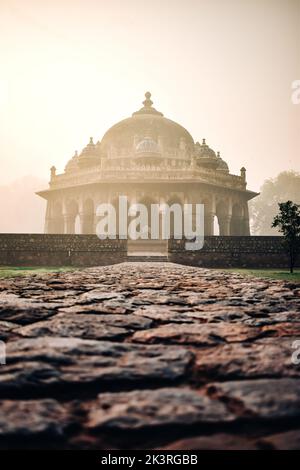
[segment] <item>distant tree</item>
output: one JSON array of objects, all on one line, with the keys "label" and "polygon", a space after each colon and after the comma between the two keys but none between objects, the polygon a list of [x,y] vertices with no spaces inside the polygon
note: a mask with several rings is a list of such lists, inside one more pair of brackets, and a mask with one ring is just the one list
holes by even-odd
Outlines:
[{"label": "distant tree", "polygon": [[275,216],[271,227],[278,227],[280,232],[283,234],[285,240],[285,244],[288,250],[290,259],[290,272],[293,273],[293,269],[295,264],[296,257],[300,246],[300,205],[294,204],[291,200],[283,203],[279,203],[279,214]]},{"label": "distant tree", "polygon": [[275,179],[266,179],[260,190],[260,195],[250,202],[249,207],[250,211],[251,229],[252,233],[256,235],[279,235],[279,232],[276,227],[272,227],[272,222],[278,210],[278,203],[290,200],[297,204],[300,204],[300,173],[292,171],[281,172]]},{"label": "distant tree", "polygon": [[46,208],[45,200],[35,194],[36,191],[46,188],[48,184],[47,181],[37,177],[28,175],[18,179],[8,184],[0,186],[0,232],[9,233],[43,233]]}]

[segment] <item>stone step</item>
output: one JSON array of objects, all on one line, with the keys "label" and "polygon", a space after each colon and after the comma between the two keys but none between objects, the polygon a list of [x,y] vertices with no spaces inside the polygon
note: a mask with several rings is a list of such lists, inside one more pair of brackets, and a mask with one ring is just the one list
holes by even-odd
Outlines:
[{"label": "stone step", "polygon": [[130,262],[167,262],[169,261],[167,256],[128,256],[127,260]]}]

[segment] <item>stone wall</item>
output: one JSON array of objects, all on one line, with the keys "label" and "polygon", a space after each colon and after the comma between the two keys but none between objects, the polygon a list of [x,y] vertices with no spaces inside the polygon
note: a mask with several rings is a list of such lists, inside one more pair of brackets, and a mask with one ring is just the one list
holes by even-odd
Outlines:
[{"label": "stone wall", "polygon": [[99,240],[96,235],[69,235],[47,234],[0,234],[0,265],[11,266],[89,266],[113,264],[125,261],[127,257],[127,240]]},{"label": "stone wall", "polygon": [[[211,236],[205,238],[204,247],[198,251],[186,251],[184,247],[186,241],[182,240],[169,240],[169,260],[176,263],[207,267],[230,267],[253,268],[284,268],[289,266],[289,257],[286,252],[283,245],[283,237],[275,236],[236,236],[232,237],[228,236]],[[300,267],[300,255],[299,253],[296,265]]]},{"label": "stone wall", "polygon": [[[5,266],[89,266],[113,264],[122,262],[127,260],[127,240],[99,240],[96,235],[68,235],[46,234],[0,234],[0,265]],[[240,267],[257,268],[288,267],[289,259],[283,247],[282,237],[246,237],[213,236],[205,238],[205,244],[203,249],[198,251],[186,251],[184,246],[185,240],[169,240],[169,261],[182,264],[209,267]],[[297,260],[297,266],[300,266],[300,254]]]}]

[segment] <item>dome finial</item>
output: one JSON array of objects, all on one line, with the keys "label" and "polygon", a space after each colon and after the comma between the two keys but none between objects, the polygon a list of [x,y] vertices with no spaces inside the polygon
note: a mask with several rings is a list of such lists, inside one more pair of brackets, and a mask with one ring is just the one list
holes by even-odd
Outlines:
[{"label": "dome finial", "polygon": [[243,166],[240,170],[240,175],[241,177],[244,181],[245,183],[246,179],[246,168],[244,167]]},{"label": "dome finial", "polygon": [[148,114],[160,116],[163,116],[163,114],[155,109],[156,108],[152,107],[153,103],[151,99],[151,94],[148,90],[145,94],[145,98],[146,98],[143,102],[143,107],[139,110],[133,113],[132,116],[137,116],[143,114]]},{"label": "dome finial", "polygon": [[50,170],[51,178],[52,180],[56,175],[56,167],[54,166],[52,166]]},{"label": "dome finial", "polygon": [[151,99],[150,100],[151,96],[151,94],[148,90],[145,94],[146,101],[145,99],[143,102],[144,107],[151,107],[153,103]]}]

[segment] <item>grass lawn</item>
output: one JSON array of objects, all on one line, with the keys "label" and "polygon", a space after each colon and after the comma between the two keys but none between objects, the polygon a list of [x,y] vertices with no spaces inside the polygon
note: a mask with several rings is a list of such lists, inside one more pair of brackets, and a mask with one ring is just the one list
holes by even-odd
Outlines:
[{"label": "grass lawn", "polygon": [[73,271],[79,269],[75,267],[14,267],[0,266],[0,278],[7,278],[17,276],[21,276],[31,274],[41,274],[51,272],[58,272]]},{"label": "grass lawn", "polygon": [[224,269],[224,271],[227,271],[239,273],[245,275],[260,277],[266,277],[274,279],[282,280],[286,280],[295,282],[295,281],[300,283],[300,269],[294,269],[294,273],[291,275],[288,269],[259,269],[233,268],[228,269]]},{"label": "grass lawn", "polygon": [[[246,275],[258,277],[266,277],[274,279],[282,280],[286,280],[300,283],[300,269],[295,269],[293,274],[290,274],[289,269],[261,269],[231,268],[226,269],[222,269],[222,271],[239,273],[243,275]],[[0,266],[0,278],[7,278],[16,276],[20,276],[32,274],[41,274],[50,272],[62,272],[78,270],[84,268],[68,267],[14,267]]]}]

